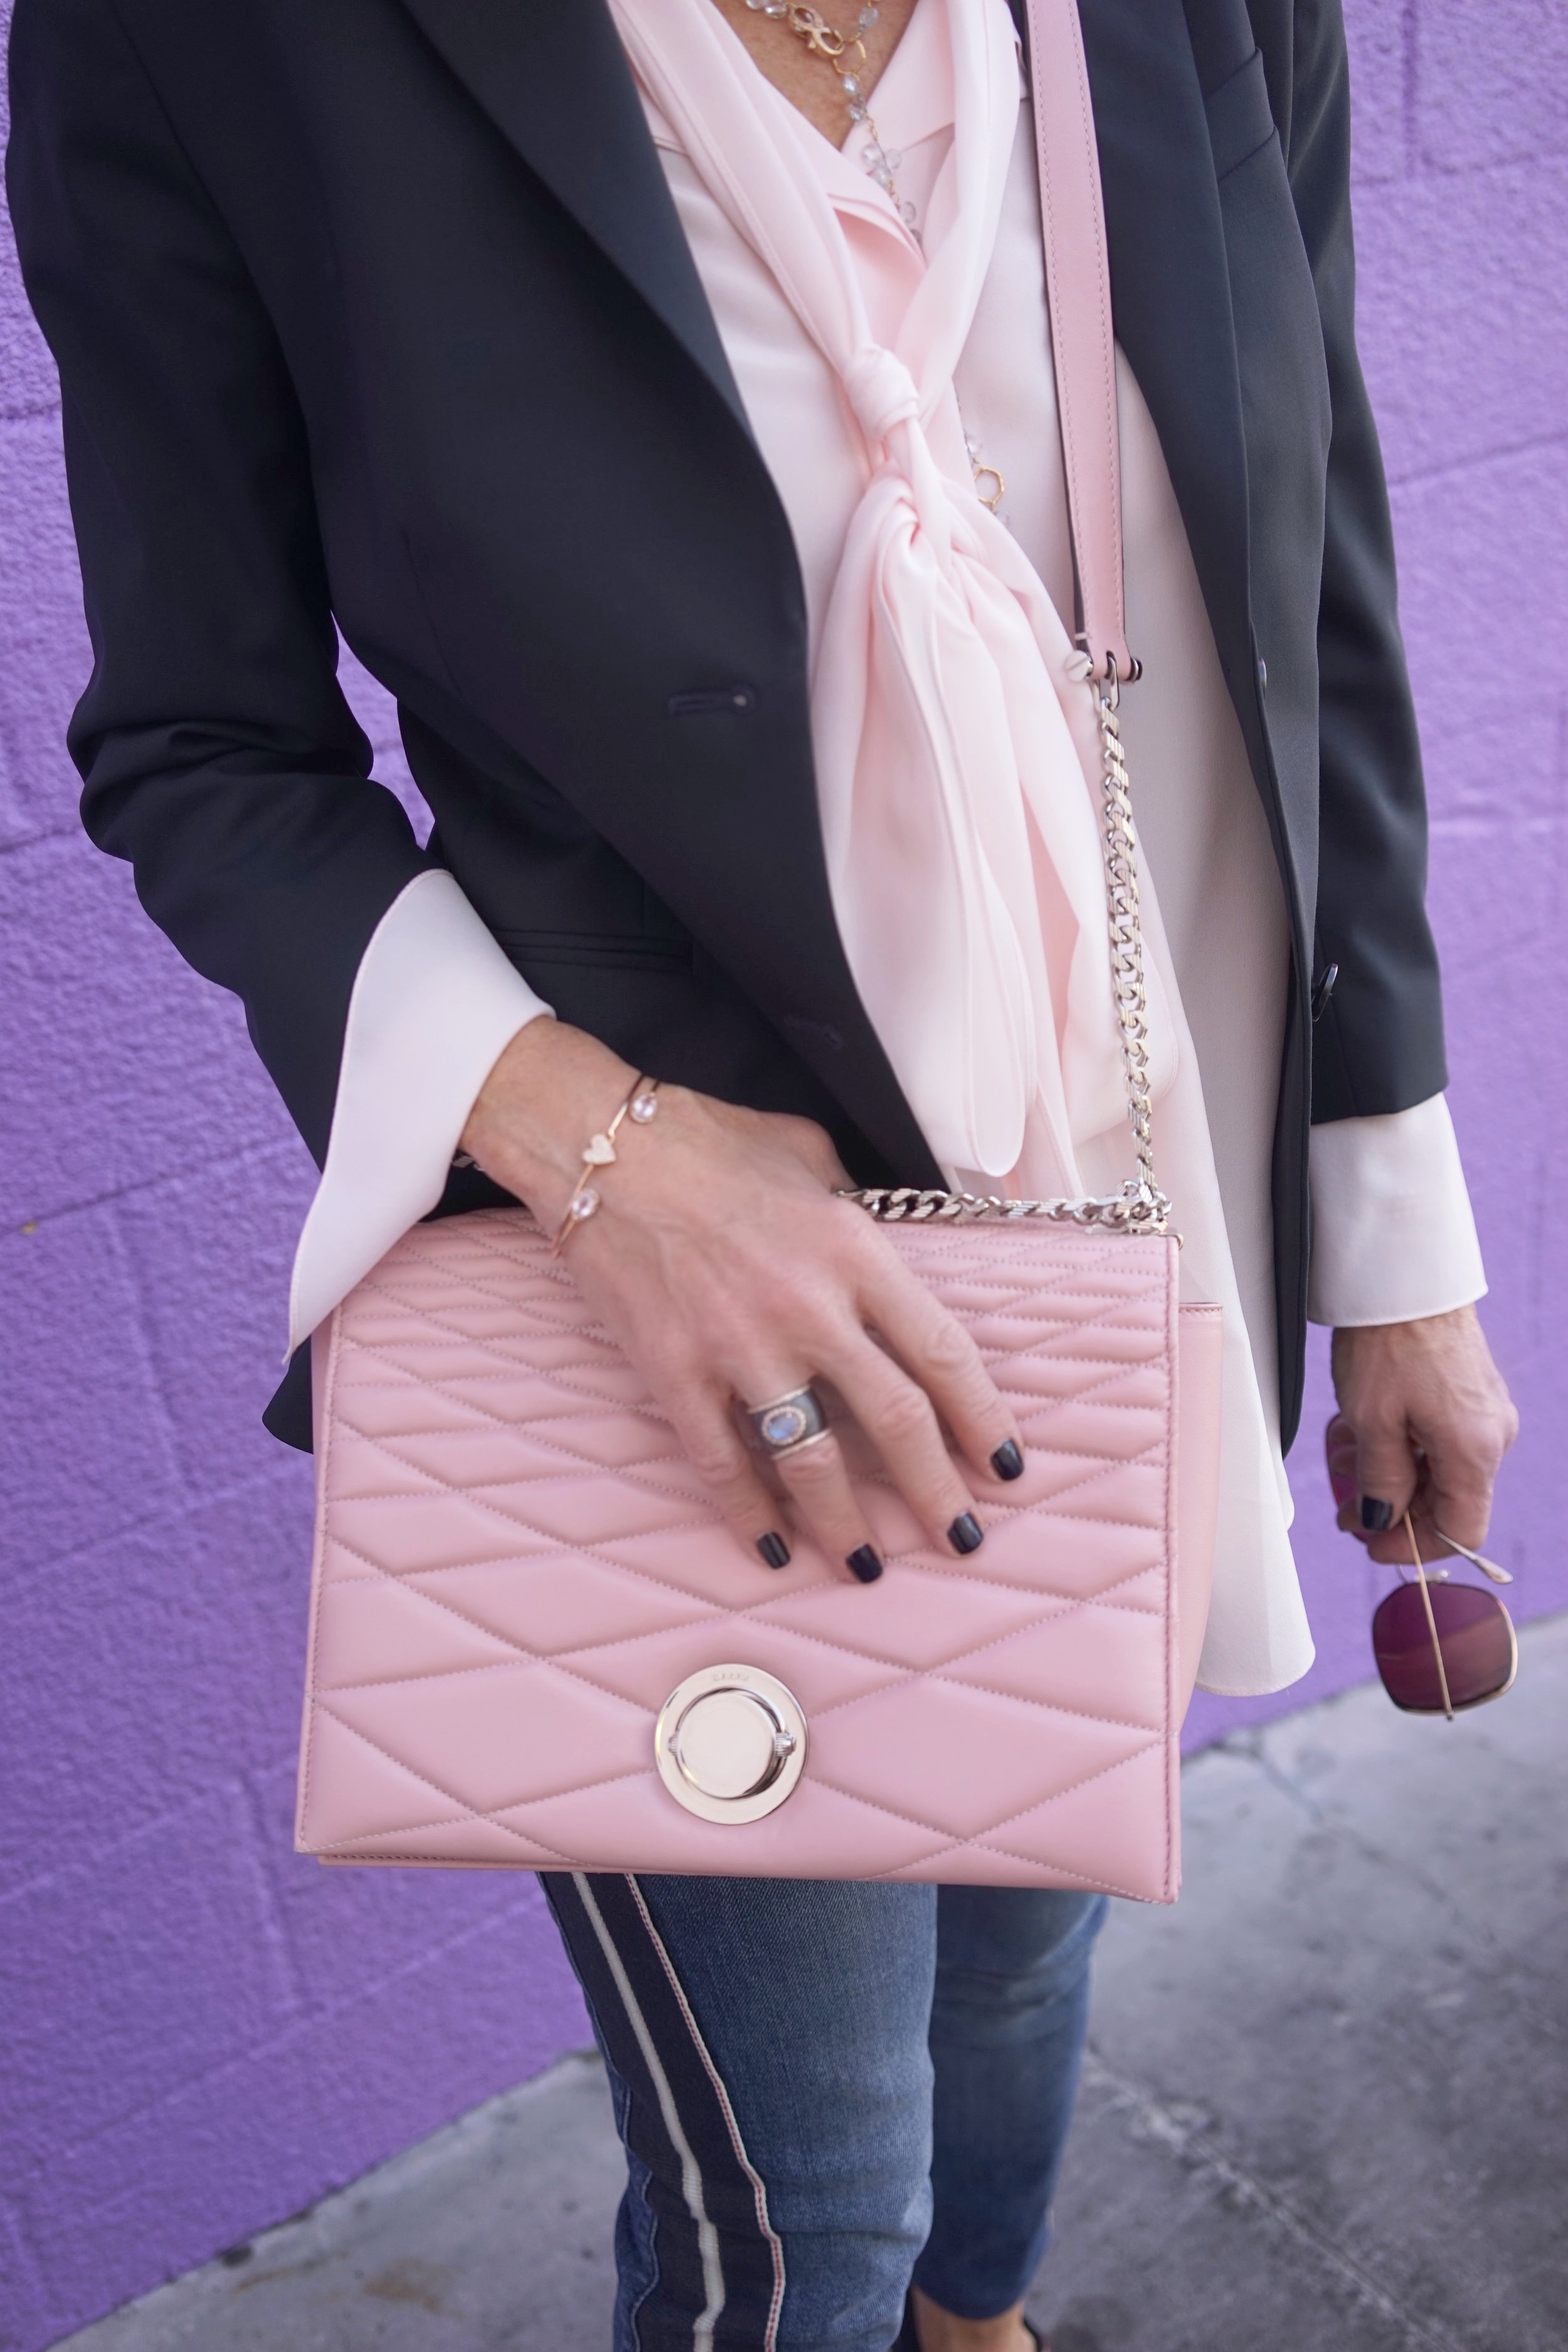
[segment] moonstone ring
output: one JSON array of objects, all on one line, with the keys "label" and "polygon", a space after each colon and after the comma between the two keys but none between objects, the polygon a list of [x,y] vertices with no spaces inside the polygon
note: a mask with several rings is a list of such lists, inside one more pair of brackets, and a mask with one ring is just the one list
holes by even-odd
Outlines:
[{"label": "moonstone ring", "polygon": [[825,1411],[814,1390],[807,1386],[761,1407],[747,1409],[748,1416],[764,1447],[773,1455],[786,1454],[828,1433]]}]

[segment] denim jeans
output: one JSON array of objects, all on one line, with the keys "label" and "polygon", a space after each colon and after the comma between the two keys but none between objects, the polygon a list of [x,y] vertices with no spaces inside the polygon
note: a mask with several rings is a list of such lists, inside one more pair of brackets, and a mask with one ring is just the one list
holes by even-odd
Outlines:
[{"label": "denim jeans", "polygon": [[910,2279],[945,2308],[970,2318],[991,2317],[1021,2298],[1046,2249],[1050,2200],[1070,2118],[1087,2017],[1089,1958],[1106,1904],[1077,1893],[846,1883],[549,1874],[542,1880],[593,2011],[629,2164],[618,2221],[616,2352],[888,2352],[899,2333]]}]

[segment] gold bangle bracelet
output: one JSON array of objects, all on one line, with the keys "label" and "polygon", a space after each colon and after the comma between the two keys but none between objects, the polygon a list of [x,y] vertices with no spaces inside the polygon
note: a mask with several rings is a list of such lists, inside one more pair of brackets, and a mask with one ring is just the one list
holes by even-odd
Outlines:
[{"label": "gold bangle bracelet", "polygon": [[581,1171],[552,1244],[551,1257],[559,1256],[570,1234],[597,1212],[602,1199],[594,1180],[599,1170],[616,1161],[616,1139],[625,1119],[642,1126],[650,1123],[658,1110],[658,1081],[641,1074],[604,1129],[595,1134],[583,1150]]}]

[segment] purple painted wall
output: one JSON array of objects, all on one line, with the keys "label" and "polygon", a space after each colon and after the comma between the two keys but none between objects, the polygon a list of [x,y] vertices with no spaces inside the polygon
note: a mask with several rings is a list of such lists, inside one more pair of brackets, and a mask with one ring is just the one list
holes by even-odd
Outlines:
[{"label": "purple painted wall", "polygon": [[[308,1162],[249,1052],[234,1006],[192,976],[138,912],[127,877],[79,837],[62,729],[88,664],[61,479],[55,382],[6,257],[0,270],[0,1313],[5,1619],[0,1672],[0,2352],[27,2351],[295,2208],[584,2038],[584,2016],[531,1880],[326,1874],[289,1852],[289,1811],[307,1563],[308,1470],[265,1438],[256,1419],[281,1340],[286,1263],[309,1186]],[[1556,0],[1353,0],[1363,347],[1384,426],[1435,808],[1433,902],[1449,979],[1455,1102],[1494,1285],[1488,1326],[1518,1393],[1544,1401],[1568,1385],[1568,1349],[1554,1327],[1568,1240],[1554,1198],[1565,1124],[1563,787],[1568,772],[1568,17]],[[1332,1535],[1314,1439],[1329,1407],[1319,1359],[1299,1463],[1300,1545],[1321,1660],[1287,1705],[1364,1676],[1371,1580],[1356,1549]],[[1538,1403],[1510,1473],[1497,1529],[1526,1613],[1568,1603],[1558,1417]],[[393,781],[402,772],[385,702],[365,680],[353,689]],[[1281,1705],[1208,1703],[1194,1718],[1201,1738]]]}]

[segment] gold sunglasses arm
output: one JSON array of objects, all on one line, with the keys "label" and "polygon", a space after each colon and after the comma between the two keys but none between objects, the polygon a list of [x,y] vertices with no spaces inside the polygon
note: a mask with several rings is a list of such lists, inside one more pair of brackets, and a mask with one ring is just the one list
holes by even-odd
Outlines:
[{"label": "gold sunglasses arm", "polygon": [[1421,1593],[1436,1666],[1445,1716],[1451,1722],[1455,1715],[1447,1677],[1446,1665],[1426,1578],[1409,1511],[1404,1512],[1404,1523]]},{"label": "gold sunglasses arm", "polygon": [[1503,1585],[1511,1583],[1514,1580],[1510,1572],[1451,1537],[1434,1522],[1434,1530],[1439,1539],[1454,1552],[1464,1558],[1481,1571],[1494,1583]]}]

